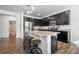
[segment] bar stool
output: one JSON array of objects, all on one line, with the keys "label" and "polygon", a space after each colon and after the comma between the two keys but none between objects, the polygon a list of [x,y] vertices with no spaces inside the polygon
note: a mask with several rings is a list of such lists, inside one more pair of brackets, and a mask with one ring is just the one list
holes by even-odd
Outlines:
[{"label": "bar stool", "polygon": [[29,48],[29,53],[32,54],[42,54],[42,52],[41,48],[38,47],[38,46],[41,42],[41,40],[37,39],[33,39],[32,41],[31,39],[31,43],[32,45],[30,49]]}]

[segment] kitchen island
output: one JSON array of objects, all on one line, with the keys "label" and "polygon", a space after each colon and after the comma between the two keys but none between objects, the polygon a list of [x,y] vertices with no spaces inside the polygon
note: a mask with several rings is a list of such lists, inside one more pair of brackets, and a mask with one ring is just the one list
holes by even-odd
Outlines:
[{"label": "kitchen island", "polygon": [[48,31],[43,31],[35,30],[33,31],[32,32],[33,37],[34,35],[34,39],[37,38],[41,40],[41,44],[38,46],[42,49],[43,53],[44,54],[52,54],[56,52],[57,48],[57,35],[61,32]]}]

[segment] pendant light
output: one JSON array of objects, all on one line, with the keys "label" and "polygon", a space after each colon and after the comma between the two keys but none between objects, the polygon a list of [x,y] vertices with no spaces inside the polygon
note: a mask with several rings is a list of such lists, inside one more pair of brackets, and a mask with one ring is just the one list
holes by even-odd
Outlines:
[{"label": "pendant light", "polygon": [[27,10],[27,14],[29,14],[33,13],[35,9],[34,6],[30,5],[26,5]]}]

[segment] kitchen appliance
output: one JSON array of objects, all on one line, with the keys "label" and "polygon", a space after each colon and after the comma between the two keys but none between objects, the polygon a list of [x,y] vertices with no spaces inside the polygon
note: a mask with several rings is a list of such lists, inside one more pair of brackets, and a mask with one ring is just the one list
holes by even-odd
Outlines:
[{"label": "kitchen appliance", "polygon": [[50,23],[49,30],[57,31],[59,27],[57,26],[56,25],[56,21],[50,21],[49,25]]}]

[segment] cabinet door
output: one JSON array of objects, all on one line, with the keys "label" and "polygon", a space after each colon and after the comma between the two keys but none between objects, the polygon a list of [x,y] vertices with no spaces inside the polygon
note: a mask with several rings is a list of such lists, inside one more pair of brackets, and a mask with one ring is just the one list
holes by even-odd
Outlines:
[{"label": "cabinet door", "polygon": [[40,26],[44,26],[45,24],[43,19],[38,21],[41,22],[39,24]]},{"label": "cabinet door", "polygon": [[35,20],[36,21],[34,18],[33,25],[34,26],[36,26]]},{"label": "cabinet door", "polygon": [[34,19],[33,24],[35,26],[39,25],[38,24],[38,19]]},{"label": "cabinet door", "polygon": [[56,21],[56,25],[62,25],[62,16],[60,12],[59,14],[58,14],[51,16],[51,21]]},{"label": "cabinet door", "polygon": [[50,21],[56,21],[56,15],[54,15],[50,17]]},{"label": "cabinet door", "polygon": [[62,12],[62,25],[69,25],[69,19],[70,11],[68,10],[69,11]]},{"label": "cabinet door", "polygon": [[51,54],[55,53],[57,50],[58,45],[57,47],[57,41],[58,41],[56,37],[57,36],[51,36]]},{"label": "cabinet door", "polygon": [[42,26],[49,26],[50,17],[46,17],[46,18],[41,19],[41,22]]},{"label": "cabinet door", "polygon": [[35,20],[34,18],[33,22],[33,26],[35,26],[36,25]]},{"label": "cabinet door", "polygon": [[49,21],[46,21],[46,26],[49,26]]},{"label": "cabinet door", "polygon": [[56,25],[62,25],[62,17],[61,13],[60,13],[56,15]]},{"label": "cabinet door", "polygon": [[58,40],[59,41],[63,42],[68,43],[68,32],[64,31],[65,32],[61,32],[60,35],[59,33],[57,38]]}]

